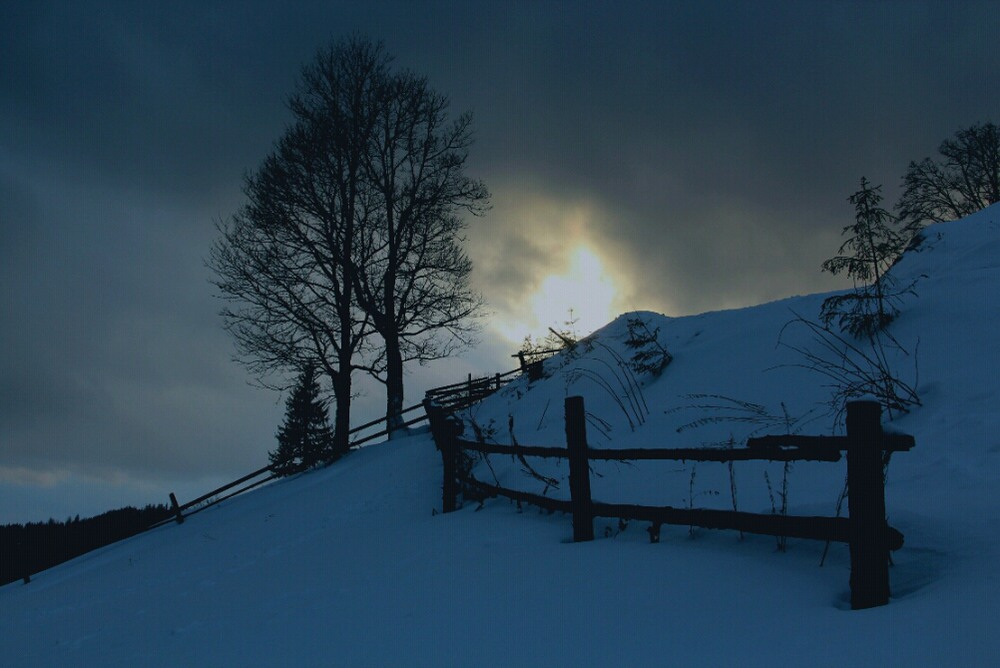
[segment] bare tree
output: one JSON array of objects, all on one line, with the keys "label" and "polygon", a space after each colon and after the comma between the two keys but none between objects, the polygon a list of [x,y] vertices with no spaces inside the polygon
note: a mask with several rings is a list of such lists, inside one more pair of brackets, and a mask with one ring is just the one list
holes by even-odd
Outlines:
[{"label": "bare tree", "polygon": [[900,220],[912,231],[929,222],[938,222],[957,219],[978,211],[1000,200],[1000,134],[996,125],[988,122],[957,131],[954,138],[943,141],[938,149],[942,159],[935,161],[928,157],[920,162],[911,162],[903,181],[904,191],[896,207]]},{"label": "bare tree", "polygon": [[362,262],[355,274],[357,299],[383,342],[385,369],[378,377],[386,384],[388,425],[391,432],[403,427],[404,365],[411,360],[421,363],[448,356],[469,343],[476,330],[482,299],[468,284],[473,265],[461,247],[465,225],[460,213],[480,214],[487,208],[489,194],[482,183],[463,174],[471,141],[471,115],[466,112],[450,123],[448,117],[449,100],[429,87],[426,79],[406,71],[391,76],[382,88],[370,148],[366,155],[365,174],[372,207],[363,238]]},{"label": "bare tree", "polygon": [[357,306],[354,290],[360,236],[369,214],[364,187],[365,153],[369,149],[379,89],[385,79],[389,59],[380,45],[356,38],[323,50],[304,68],[297,92],[289,99],[294,121],[255,175],[245,177],[246,204],[226,223],[219,223],[220,236],[211,250],[209,265],[217,274],[216,284],[230,305],[222,312],[227,330],[234,336],[241,361],[263,378],[292,373],[312,363],[328,377],[335,399],[334,450],[342,453],[348,448],[353,370],[377,371],[378,360],[369,355],[370,318]]},{"label": "bare tree", "polygon": [[245,180],[246,205],[221,228],[208,262],[218,275],[217,285],[231,306],[223,311],[226,327],[234,335],[241,360],[262,377],[285,376],[313,364],[328,379],[335,399],[334,440],[338,452],[348,448],[353,371],[363,370],[386,384],[389,430],[402,428],[404,363],[442,358],[470,342],[482,301],[469,285],[472,264],[462,248],[463,213],[479,214],[487,208],[488,194],[483,184],[463,175],[471,138],[471,115],[448,121],[448,100],[430,89],[425,79],[406,72],[394,73],[382,45],[357,37],[324,50],[303,71],[299,87],[288,103],[295,120],[260,169]]}]

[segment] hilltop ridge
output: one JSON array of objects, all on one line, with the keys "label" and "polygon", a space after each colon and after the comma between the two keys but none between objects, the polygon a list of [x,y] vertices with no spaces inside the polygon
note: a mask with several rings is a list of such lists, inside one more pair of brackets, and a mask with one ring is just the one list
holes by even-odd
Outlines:
[{"label": "hilltop ridge", "polygon": [[[570,520],[492,499],[443,516],[440,511],[441,462],[427,431],[359,450],[330,467],[290,478],[208,509],[184,524],[166,526],[38,574],[31,584],[0,587],[0,662],[12,666],[101,665],[428,665],[985,665],[1000,649],[989,627],[996,601],[997,499],[991,492],[1000,453],[996,352],[1000,347],[1000,204],[965,219],[929,227],[924,242],[891,270],[901,277],[922,277],[890,331],[905,349],[893,366],[915,382],[923,405],[891,417],[890,427],[917,438],[914,450],[892,456],[886,490],[888,515],[906,540],[890,572],[893,598],[888,606],[861,612],[847,610],[847,547],[833,544],[822,567],[823,543],[790,540],[787,553],[777,553],[770,537],[672,527],[652,546],[642,525],[601,524],[593,543],[571,544]],[[712,446],[772,428],[827,435],[843,428],[826,404],[831,390],[824,379],[800,366],[795,348],[810,344],[810,330],[787,324],[796,317],[815,318],[824,295],[804,295],[749,308],[672,318],[641,312],[674,358],[658,377],[639,375],[631,405],[620,382],[629,313],[596,332],[590,347],[546,362],[548,378],[531,383],[520,378],[472,410],[469,417],[500,442],[512,434],[522,445],[564,444],[562,401],[569,395],[584,396],[589,414],[588,438],[603,447],[656,447],[669,443]],[[731,507],[730,479],[725,465],[642,464],[594,467],[594,496],[624,502]],[[787,472],[788,512],[833,514],[844,483],[842,465],[798,463]],[[735,472],[739,508],[768,513],[785,475],[781,463],[740,465]],[[510,457],[495,457],[476,474],[540,493],[541,484]],[[565,471],[538,467],[561,483],[549,495],[565,494]],[[706,641],[706,629],[726,629],[726,643]]]}]

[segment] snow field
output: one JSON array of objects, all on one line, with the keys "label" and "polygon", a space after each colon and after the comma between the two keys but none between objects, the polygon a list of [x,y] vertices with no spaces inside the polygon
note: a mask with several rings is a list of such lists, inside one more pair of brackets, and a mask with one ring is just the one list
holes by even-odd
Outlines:
[{"label": "snow field", "polygon": [[[908,253],[893,269],[900,279],[924,275],[891,332],[912,354],[893,360],[902,375],[914,370],[923,405],[886,426],[917,438],[914,450],[893,455],[886,492],[889,521],[906,536],[889,572],[893,595],[888,607],[849,611],[847,546],[833,544],[822,568],[823,542],[789,540],[787,553],[777,552],[772,537],[663,526],[661,543],[650,545],[644,523],[597,522],[597,541],[573,544],[570,518],[497,499],[440,515],[441,463],[427,432],[360,450],[332,466],[272,484],[170,526],[118,543],[0,590],[0,664],[14,666],[331,666],[798,666],[991,666],[1000,648],[990,627],[996,608],[997,499],[993,491],[1000,450],[1000,425],[996,416],[1000,267],[999,204],[962,221],[932,227],[918,252]],[[810,342],[804,329],[782,328],[794,315],[815,318],[824,295],[811,295],[746,309],[679,318],[645,314],[675,358],[658,379],[642,379],[647,412],[633,430],[613,396],[576,368],[614,375],[613,355],[600,345],[572,360],[552,359],[549,378],[531,385],[518,380],[477,407],[472,417],[504,443],[510,417],[518,442],[527,445],[564,445],[562,401],[577,393],[606,428],[587,430],[594,447],[655,447],[712,444],[786,428],[742,421],[734,403],[716,399],[724,408],[706,411],[703,393],[758,404],[773,416],[791,415],[801,433],[830,434],[842,428],[822,406],[829,392],[778,339],[802,346]],[[593,497],[603,501],[732,508],[726,464],[698,464],[692,489],[691,463],[594,464]],[[833,515],[846,464],[794,463],[789,479],[788,513]],[[767,513],[783,474],[781,463],[735,463],[739,509]],[[503,485],[540,493],[544,487],[509,457],[491,457],[494,472]],[[596,333],[601,344],[624,355],[624,317]],[[533,461],[540,471],[565,482],[565,464]],[[490,482],[494,473],[479,463],[475,475]],[[706,415],[728,418],[686,428]],[[566,497],[567,483],[546,493]]]}]

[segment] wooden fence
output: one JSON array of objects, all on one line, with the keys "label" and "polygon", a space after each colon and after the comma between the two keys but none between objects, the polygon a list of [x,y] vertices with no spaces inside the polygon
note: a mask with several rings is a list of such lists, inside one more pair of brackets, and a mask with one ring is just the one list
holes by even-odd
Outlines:
[{"label": "wooden fence", "polygon": [[[279,477],[275,472],[277,465],[269,464],[187,502],[181,505],[173,491],[169,494],[171,517],[145,527],[142,531],[147,531],[173,522],[182,523],[189,517],[218,503],[261,486]],[[495,392],[523,372],[519,370],[474,379],[470,374],[466,381],[432,389],[426,394],[452,413],[468,407]],[[357,448],[389,433],[386,423],[387,418],[383,417],[350,429],[350,448]],[[428,419],[423,402],[403,409],[401,415],[411,415],[402,426],[414,426]],[[32,572],[26,570],[22,577],[25,584],[31,581]],[[380,426],[384,428],[368,433],[364,433]]]},{"label": "wooden fence", "polygon": [[505,373],[498,373],[494,375],[475,378],[470,374],[466,381],[452,384],[432,389],[425,394],[425,400],[421,407],[425,407],[428,399],[439,408],[453,412],[469,407],[497,391],[522,373],[519,368]]},{"label": "wooden fence", "polygon": [[[572,515],[574,541],[593,540],[595,516],[651,522],[650,537],[658,537],[661,524],[672,524],[849,543],[851,560],[851,603],[853,610],[887,604],[889,595],[888,567],[889,551],[902,547],[903,535],[886,522],[882,453],[909,450],[915,445],[912,436],[886,434],[881,427],[881,407],[877,402],[861,401],[847,404],[846,437],[785,435],[750,438],[745,448],[731,449],[681,448],[637,449],[596,449],[587,446],[584,403],[582,397],[570,397],[565,400],[567,446],[563,447],[508,446],[462,440],[463,425],[448,408],[428,397],[424,406],[444,465],[442,511],[455,511],[461,489],[483,496],[501,496]],[[749,460],[838,462],[844,450],[847,454],[849,517],[793,516],[698,508],[661,507],[597,502],[590,497],[590,460],[631,460],[726,461]],[[559,500],[486,483],[460,472],[459,461],[462,450],[484,453],[567,459],[569,464],[570,500]]]},{"label": "wooden fence", "polygon": [[542,349],[533,351],[521,351],[511,356],[519,359],[519,371],[526,374],[531,381],[540,380],[544,375],[543,366],[544,360],[561,351],[561,349]]},{"label": "wooden fence", "polygon": [[[222,501],[260,486],[278,477],[275,471],[277,465],[270,464],[200,496],[183,504],[179,504],[174,493],[169,493],[173,517],[153,525],[149,529],[174,521],[182,524],[184,519]],[[465,381],[428,390],[426,396],[432,397],[437,404],[452,413],[470,406],[497,391],[520,374],[521,370],[515,370],[475,379],[471,374]],[[390,431],[386,428],[362,435],[367,430],[386,425],[386,418],[382,417],[351,429],[349,433],[351,437],[350,448],[356,448],[377,438],[387,436]],[[414,426],[428,419],[423,402],[403,409],[400,415],[413,415],[417,411],[421,412],[403,422],[403,426]]]}]

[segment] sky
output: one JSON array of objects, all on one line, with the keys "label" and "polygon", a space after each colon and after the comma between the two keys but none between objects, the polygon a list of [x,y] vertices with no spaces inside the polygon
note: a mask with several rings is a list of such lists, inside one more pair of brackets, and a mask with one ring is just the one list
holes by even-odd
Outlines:
[{"label": "sky", "polygon": [[[477,348],[409,375],[407,403],[419,401],[425,387],[512,367],[520,339],[575,317],[582,335],[620,313],[641,308],[680,316],[843,287],[843,281],[819,271],[854,216],[847,199],[864,175],[894,204],[908,162],[930,156],[955,130],[998,118],[1000,5],[988,2],[621,2],[143,2],[0,2],[0,523],[94,514],[113,507],[163,502],[170,490],[184,500],[266,463],[283,410],[283,396],[255,386],[221,325],[219,300],[205,262],[219,222],[233,214],[242,202],[242,178],[258,166],[290,121],[286,103],[302,67],[321,47],[355,33],[383,41],[398,66],[426,75],[434,89],[449,96],[453,114],[473,111],[476,139],[466,173],[485,182],[493,197],[490,212],[469,220],[466,245],[491,312]],[[357,400],[355,423],[376,416],[384,401],[374,386]]]}]

